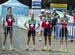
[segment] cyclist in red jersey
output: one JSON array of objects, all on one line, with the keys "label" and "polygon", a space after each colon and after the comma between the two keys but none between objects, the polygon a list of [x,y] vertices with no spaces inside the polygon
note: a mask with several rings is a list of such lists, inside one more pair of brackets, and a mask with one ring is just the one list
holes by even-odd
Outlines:
[{"label": "cyclist in red jersey", "polygon": [[39,35],[40,33],[39,41],[41,41],[41,37],[43,33],[44,29],[44,25],[42,25],[44,20],[45,20],[46,16],[45,17],[45,13],[46,12],[42,11],[40,16],[39,17],[41,21],[40,22],[40,31]]},{"label": "cyclist in red jersey", "polygon": [[4,34],[4,38],[3,43],[2,50],[5,50],[5,47],[6,39],[8,35],[9,32],[10,35],[10,50],[14,50],[13,45],[13,35],[12,37],[13,33],[13,23],[15,22],[15,18],[14,20],[12,13],[12,8],[10,7],[7,8],[7,13],[6,18],[4,18],[3,22]]},{"label": "cyclist in red jersey", "polygon": [[[75,10],[73,10],[72,13],[73,23],[75,27]],[[72,38],[71,36],[72,39],[69,41],[73,42],[73,36]]]},{"label": "cyclist in red jersey", "polygon": [[[45,45],[43,49],[42,50],[44,51],[49,50],[50,52],[51,48],[51,40],[52,28],[52,21],[51,16],[52,18],[51,13],[47,12],[46,11],[46,15],[45,22],[44,20],[42,24],[44,27],[44,38],[45,44],[44,42]],[[48,38],[49,45],[47,45],[47,40]]]},{"label": "cyclist in red jersey", "polygon": [[[28,29],[28,38],[26,48],[26,50],[29,50],[29,46],[30,38],[32,37],[33,44],[33,48],[35,49],[32,50],[36,50],[35,45],[35,39],[36,33],[36,29],[39,28],[40,25],[38,24],[37,28],[36,25],[36,20],[34,19],[34,15],[32,15],[31,19],[27,22],[26,22],[24,26]],[[26,25],[28,22],[28,26]]]},{"label": "cyclist in red jersey", "polygon": [[[60,43],[61,47],[60,51],[66,51],[67,52],[67,46],[68,34],[67,26],[69,18],[67,16],[66,11],[64,11],[64,15],[61,19],[60,22],[61,26],[60,33]],[[63,40],[65,36],[66,46],[64,47],[66,47],[64,50],[63,47]]]}]

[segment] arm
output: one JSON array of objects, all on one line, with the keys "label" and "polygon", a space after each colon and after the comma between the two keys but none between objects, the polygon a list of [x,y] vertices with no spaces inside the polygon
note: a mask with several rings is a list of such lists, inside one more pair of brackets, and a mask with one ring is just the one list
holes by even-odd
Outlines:
[{"label": "arm", "polygon": [[14,19],[13,15],[11,15],[12,22],[15,22],[15,17]]},{"label": "arm", "polygon": [[28,29],[27,24],[26,26],[27,22],[25,22],[24,26]]},{"label": "arm", "polygon": [[12,17],[12,21],[15,22],[15,20],[13,16]]},{"label": "arm", "polygon": [[39,23],[38,26],[36,28],[37,30],[40,26],[40,25]]},{"label": "arm", "polygon": [[68,24],[68,22],[70,18],[68,16],[66,20],[65,19],[65,24]]},{"label": "arm", "polygon": [[69,22],[66,20],[67,21],[61,20],[61,24],[67,24]]},{"label": "arm", "polygon": [[61,24],[64,24],[64,20],[61,20]]},{"label": "arm", "polygon": [[15,22],[15,19],[13,17],[13,22]]},{"label": "arm", "polygon": [[42,20],[42,16],[39,16],[40,20]]},{"label": "arm", "polygon": [[60,16],[56,13],[54,17],[55,18],[60,19]]},{"label": "arm", "polygon": [[5,19],[3,19],[3,28],[5,28]]},{"label": "arm", "polygon": [[5,23],[3,19],[3,26],[4,28],[4,23]]},{"label": "arm", "polygon": [[68,18],[65,22],[65,24],[68,24],[68,20],[69,20]]},{"label": "arm", "polygon": [[57,19],[60,19],[60,16],[58,15],[56,15]]}]

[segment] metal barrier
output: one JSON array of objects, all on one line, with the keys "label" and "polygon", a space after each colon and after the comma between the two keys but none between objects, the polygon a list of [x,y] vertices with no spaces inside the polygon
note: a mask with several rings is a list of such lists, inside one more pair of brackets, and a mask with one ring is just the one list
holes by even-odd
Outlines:
[{"label": "metal barrier", "polygon": [[[68,38],[72,40],[75,40],[75,33],[74,35],[75,31],[75,26],[73,25],[67,25],[68,33]],[[59,39],[60,37],[60,33],[61,25],[59,24],[60,25],[56,25],[55,28],[55,33],[56,39]]]}]

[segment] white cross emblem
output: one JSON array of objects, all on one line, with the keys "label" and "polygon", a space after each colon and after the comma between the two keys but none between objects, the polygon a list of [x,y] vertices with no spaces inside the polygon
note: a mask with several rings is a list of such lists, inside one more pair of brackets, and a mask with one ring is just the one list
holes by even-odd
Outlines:
[{"label": "white cross emblem", "polygon": [[47,22],[46,20],[46,24],[49,24],[48,20]]},{"label": "white cross emblem", "polygon": [[32,27],[35,25],[31,24],[31,28]]},{"label": "white cross emblem", "polygon": [[64,21],[65,23],[65,20]]},{"label": "white cross emblem", "polygon": [[9,18],[8,21],[11,22],[11,18]]}]

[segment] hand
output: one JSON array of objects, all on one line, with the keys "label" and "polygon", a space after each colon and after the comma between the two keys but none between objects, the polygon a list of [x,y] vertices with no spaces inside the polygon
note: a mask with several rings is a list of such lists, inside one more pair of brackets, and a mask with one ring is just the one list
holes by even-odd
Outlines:
[{"label": "hand", "polygon": [[29,26],[28,28],[27,26],[27,30],[30,30]]}]

